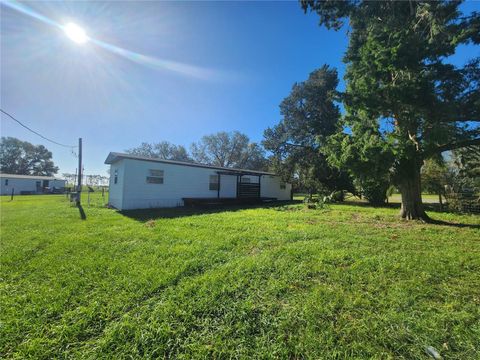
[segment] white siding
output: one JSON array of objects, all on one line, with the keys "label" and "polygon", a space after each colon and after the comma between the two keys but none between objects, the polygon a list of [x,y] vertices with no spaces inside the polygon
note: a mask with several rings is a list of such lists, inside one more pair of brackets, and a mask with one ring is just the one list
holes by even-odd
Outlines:
[{"label": "white siding", "polygon": [[[209,190],[210,175],[217,175],[217,169],[213,169],[183,165],[132,159],[123,159],[111,165],[110,176],[110,183],[109,204],[120,210],[183,206],[183,198],[215,198],[218,194],[217,190]],[[280,178],[276,176],[262,175],[261,180],[261,196],[276,198],[280,200],[289,200],[291,185],[286,183],[286,189],[280,189]],[[237,179],[236,175],[221,175],[220,190],[220,198],[236,198]],[[149,174],[149,170],[164,170],[163,184],[147,183],[146,179]],[[258,182],[258,176],[245,176],[251,178],[252,183]],[[118,170],[118,182],[114,185],[115,170]]]},{"label": "white siding", "polygon": [[[22,191],[37,192],[37,186],[36,182],[39,181],[40,183],[40,187],[43,187],[43,183],[44,179],[39,179],[31,178],[33,179],[17,178],[10,178],[7,176],[0,176],[0,195],[10,195],[13,188],[16,195],[19,195]],[[65,188],[65,180],[56,179],[54,180],[48,180],[48,187],[52,190],[54,186],[56,189]],[[6,185],[6,180],[8,180],[8,185]]]},{"label": "white siding", "polygon": [[281,189],[280,187],[283,182],[281,180],[279,176],[264,175],[261,179],[261,197],[270,197],[275,198],[278,200],[286,201],[291,199],[291,184],[285,184],[285,189]]},{"label": "white siding", "polygon": [[[218,170],[205,168],[137,160],[127,159],[123,159],[125,166],[125,177],[123,201],[123,209],[130,209],[183,206],[183,202],[182,198],[194,197],[201,198],[210,198],[217,197],[217,190],[209,190],[210,175],[216,175]],[[236,186],[230,178],[234,178],[236,183],[236,177],[222,175],[221,182],[221,196],[229,197],[235,197],[236,193],[236,187],[232,188],[232,184]],[[150,169],[159,170],[164,170],[164,184],[150,184],[145,181]]]},{"label": "white siding", "polygon": [[[124,185],[125,181],[125,160],[121,160],[111,165],[110,170],[109,195],[109,205],[121,210],[123,207]],[[117,171],[117,184],[114,183],[115,179],[115,171]]]}]

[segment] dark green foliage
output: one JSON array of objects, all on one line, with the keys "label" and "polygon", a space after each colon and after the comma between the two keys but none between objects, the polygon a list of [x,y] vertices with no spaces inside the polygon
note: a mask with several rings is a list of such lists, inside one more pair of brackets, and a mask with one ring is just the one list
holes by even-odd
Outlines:
[{"label": "dark green foliage", "polygon": [[395,182],[402,194],[402,217],[428,219],[422,207],[420,192],[420,169],[424,160],[436,156],[442,152],[480,143],[478,125],[472,125],[480,121],[479,91],[480,63],[478,58],[459,68],[445,62],[445,58],[453,54],[458,45],[470,42],[478,43],[480,17],[477,12],[464,16],[458,12],[459,2],[435,1],[302,1],[303,10],[312,10],[319,14],[321,24],[337,30],[347,18],[350,28],[349,33],[350,41],[344,59],[347,65],[346,79],[347,89],[344,100],[350,122],[371,124],[374,119],[378,130],[383,122],[386,134],[381,137],[395,157],[392,169]]},{"label": "dark green foliage", "polygon": [[421,171],[422,179],[422,190],[427,193],[434,194],[443,195],[445,192],[445,187],[448,183],[449,175],[449,171],[446,165],[441,161],[433,159],[428,159],[424,164]]},{"label": "dark green foliage", "polygon": [[294,179],[298,190],[307,191],[311,193],[318,192],[325,188],[330,192],[334,190],[345,190],[354,191],[350,176],[344,171],[330,166],[322,149],[330,135],[340,131],[340,112],[337,104],[338,94],[336,90],[338,83],[337,71],[325,65],[310,74],[308,80],[293,85],[290,95],[284,99],[280,105],[282,120],[278,125],[265,130],[263,144],[265,148],[273,153],[272,163],[276,171],[283,175],[285,179]]},{"label": "dark green foliage", "polygon": [[340,168],[345,168],[355,179],[361,189],[361,194],[371,203],[375,205],[380,205],[386,202],[386,191],[390,185],[390,170],[393,165],[394,157],[392,152],[382,135],[375,126],[367,122],[359,123],[353,121],[349,123],[347,118],[346,124],[351,126],[350,128],[351,132],[347,134],[342,132],[330,137],[325,149],[330,163]]},{"label": "dark green foliage", "polygon": [[41,175],[50,176],[58,172],[58,167],[55,166],[52,160],[52,153],[42,145],[34,145],[28,142],[11,137],[2,137],[0,144],[0,171],[4,173],[26,175]]},{"label": "dark green foliage", "polygon": [[334,191],[330,196],[332,202],[343,202],[345,199],[345,192],[343,191]]},{"label": "dark green foliage", "polygon": [[361,184],[362,190],[362,194],[367,200],[370,204],[375,205],[382,205],[386,203],[387,197],[387,191],[389,187],[388,181],[379,181],[374,178],[366,178]]}]

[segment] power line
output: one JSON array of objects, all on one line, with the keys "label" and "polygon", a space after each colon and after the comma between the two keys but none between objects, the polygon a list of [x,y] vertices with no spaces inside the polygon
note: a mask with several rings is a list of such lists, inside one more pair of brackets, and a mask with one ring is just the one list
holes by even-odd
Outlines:
[{"label": "power line", "polygon": [[67,145],[59,143],[44,136],[28,127],[11,115],[2,109],[0,109],[1,112],[6,115],[26,129],[40,137],[50,142],[63,147],[71,148],[75,148],[78,146]]}]

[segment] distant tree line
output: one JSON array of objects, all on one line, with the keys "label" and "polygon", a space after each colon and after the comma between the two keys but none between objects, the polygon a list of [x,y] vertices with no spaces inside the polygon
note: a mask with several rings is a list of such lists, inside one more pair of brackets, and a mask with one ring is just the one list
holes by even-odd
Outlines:
[{"label": "distant tree line", "polygon": [[[107,186],[109,183],[109,178],[110,177],[96,174],[87,175],[89,174],[86,174],[82,175],[82,183],[83,185],[92,186]],[[77,183],[78,179],[77,174],[69,173],[62,173],[62,178],[66,180],[68,185],[75,186]]]},{"label": "distant tree line", "polygon": [[220,132],[213,134],[204,136],[197,142],[192,143],[189,152],[183,145],[176,145],[166,141],[161,141],[157,143],[142,143],[140,146],[126,150],[126,152],[134,155],[158,158],[170,160],[193,162],[229,168],[241,168],[255,170],[267,170],[269,166],[265,151],[261,145],[250,141],[248,136],[237,131],[232,132]]}]

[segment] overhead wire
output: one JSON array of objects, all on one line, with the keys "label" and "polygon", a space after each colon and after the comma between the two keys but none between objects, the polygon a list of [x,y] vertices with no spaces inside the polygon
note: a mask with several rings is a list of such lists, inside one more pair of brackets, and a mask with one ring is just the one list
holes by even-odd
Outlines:
[{"label": "overhead wire", "polygon": [[[64,147],[74,149],[72,148],[76,148],[79,146],[73,145],[68,145],[60,143],[48,138],[45,136],[32,129],[10,114],[2,109],[0,109],[0,112],[4,114],[13,120],[26,129],[40,137],[54,144]],[[73,149],[72,152],[73,154]]]}]

